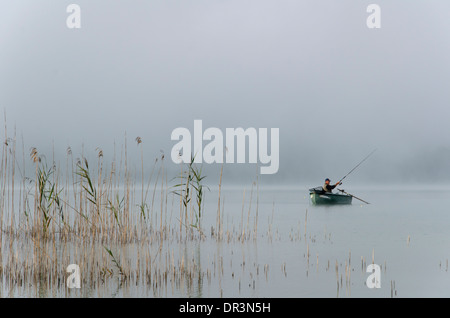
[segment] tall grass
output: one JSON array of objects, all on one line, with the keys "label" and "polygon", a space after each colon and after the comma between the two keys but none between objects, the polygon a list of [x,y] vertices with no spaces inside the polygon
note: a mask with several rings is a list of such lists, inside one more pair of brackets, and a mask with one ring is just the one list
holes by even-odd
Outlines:
[{"label": "tall grass", "polygon": [[[174,178],[169,178],[162,153],[148,163],[144,157],[143,143],[140,137],[135,138],[137,146],[132,155],[140,158],[140,169],[130,169],[126,139],[118,152],[115,144],[111,162],[105,165],[103,149],[97,147],[93,153],[86,153],[84,147],[79,155],[75,154],[72,147],[66,147],[62,165],[55,161],[55,154],[48,158],[35,147],[29,148],[28,154],[22,137],[22,145],[18,148],[16,135],[10,138],[5,123],[5,134],[1,152],[0,173],[0,282],[6,278],[9,284],[16,286],[28,284],[56,285],[63,290],[67,279],[66,267],[72,263],[78,264],[85,275],[82,283],[95,285],[115,278],[123,282],[133,279],[158,288],[170,281],[180,285],[187,283],[192,287],[195,279],[203,279],[204,274],[199,271],[199,260],[184,254],[179,244],[181,258],[177,260],[170,242],[202,241],[209,235],[202,225],[202,220],[205,214],[205,196],[209,189],[201,166],[195,164],[193,156],[190,163],[180,166],[180,174]],[[223,164],[220,173],[216,226],[211,227],[210,238],[220,240],[226,235],[228,241],[233,239],[233,231],[224,232],[224,199],[221,195]],[[149,173],[145,173],[146,165],[150,166]],[[240,241],[241,237],[236,232],[236,239]],[[129,253],[137,257],[130,258]]]},{"label": "tall grass", "polygon": [[[184,211],[184,221],[180,218],[180,223],[195,229],[204,236],[201,226],[202,211],[204,206],[204,196],[205,194],[204,189],[210,190],[208,189],[210,188],[204,185],[204,180],[206,176],[202,174],[202,168],[197,166],[194,162],[194,156],[191,156],[191,160],[187,165],[187,169],[184,171],[182,170],[180,175],[175,179],[179,179],[178,183],[173,186],[173,193],[180,196],[180,202]],[[188,215],[192,215],[190,219],[188,219]],[[193,205],[190,203],[194,202]],[[181,212],[180,216],[182,216]]]},{"label": "tall grass", "polygon": [[[275,203],[273,205],[268,232],[258,236],[259,194],[259,181],[257,176],[242,194],[242,208],[234,211],[225,211],[225,196],[222,190],[222,182],[225,176],[223,163],[217,181],[205,175],[201,165],[196,164],[192,156],[190,162],[179,166],[179,172],[173,177],[168,170],[163,152],[149,160],[144,157],[144,142],[140,137],[134,138],[133,147],[128,147],[126,136],[121,146],[114,145],[114,152],[108,156],[100,147],[90,152],[83,148],[81,153],[76,153],[72,147],[66,147],[61,163],[55,161],[55,154],[48,158],[35,147],[27,149],[24,143],[19,147],[15,133],[9,138],[5,124],[5,135],[1,153],[0,172],[0,274],[0,281],[5,281],[12,286],[55,286],[69,296],[78,292],[65,288],[66,268],[71,263],[78,264],[83,275],[82,285],[101,291],[107,282],[117,282],[121,285],[139,284],[150,287],[154,296],[162,296],[171,288],[179,293],[181,289],[194,290],[214,278],[221,280],[224,274],[223,256],[211,255],[211,267],[202,267],[200,255],[202,251],[201,244],[207,239],[218,242],[218,246],[224,243],[241,243],[263,236],[270,242],[279,239],[279,234],[273,227]],[[304,220],[306,257],[308,266],[312,243],[307,238],[307,213]],[[205,199],[217,196],[217,205],[205,205]],[[217,182],[219,192],[211,194],[209,185]],[[204,218],[208,213],[209,221],[215,217],[210,228],[206,228]],[[140,159],[135,167],[130,164],[130,156]],[[229,215],[236,216],[236,223],[229,224]],[[268,265],[264,263],[264,274],[268,280]],[[283,264],[283,275],[287,277],[287,265]],[[300,228],[296,239],[301,241]],[[255,264],[255,278],[259,271]],[[316,267],[319,262],[316,254]]]}]

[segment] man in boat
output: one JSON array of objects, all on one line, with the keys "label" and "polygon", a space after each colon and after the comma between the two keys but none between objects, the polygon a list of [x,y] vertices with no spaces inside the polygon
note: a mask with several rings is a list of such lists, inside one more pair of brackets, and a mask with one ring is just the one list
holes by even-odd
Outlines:
[{"label": "man in boat", "polygon": [[327,178],[325,179],[325,183],[322,188],[326,192],[332,193],[332,190],[338,185],[342,184],[343,183],[338,181],[336,184],[332,185],[330,185],[330,180],[331,179]]}]

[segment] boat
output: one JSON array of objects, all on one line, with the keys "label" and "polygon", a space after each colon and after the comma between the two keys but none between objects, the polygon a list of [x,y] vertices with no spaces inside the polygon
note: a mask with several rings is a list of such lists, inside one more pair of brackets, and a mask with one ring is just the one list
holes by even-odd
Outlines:
[{"label": "boat", "polygon": [[310,194],[310,198],[313,205],[347,205],[352,203],[352,195],[346,194],[340,194],[328,192],[325,192],[322,187],[318,187],[309,189]]},{"label": "boat", "polygon": [[[310,198],[313,205],[348,205],[352,203],[352,197],[367,204],[371,204],[370,203],[357,197],[352,194],[348,193],[341,189],[337,189],[341,194],[336,193],[328,192],[321,186],[309,189],[310,194]],[[358,167],[373,154],[377,150],[375,149],[361,161],[351,170],[333,186],[333,188],[337,186],[342,184],[342,181]],[[329,179],[324,180],[329,182]]]}]

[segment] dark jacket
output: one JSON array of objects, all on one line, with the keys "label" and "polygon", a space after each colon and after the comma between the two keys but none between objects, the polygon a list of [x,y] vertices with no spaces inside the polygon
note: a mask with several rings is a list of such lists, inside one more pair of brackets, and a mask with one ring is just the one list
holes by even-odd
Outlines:
[{"label": "dark jacket", "polygon": [[337,185],[333,185],[329,184],[328,185],[325,183],[322,188],[323,188],[325,192],[332,192],[332,191],[336,186]]}]

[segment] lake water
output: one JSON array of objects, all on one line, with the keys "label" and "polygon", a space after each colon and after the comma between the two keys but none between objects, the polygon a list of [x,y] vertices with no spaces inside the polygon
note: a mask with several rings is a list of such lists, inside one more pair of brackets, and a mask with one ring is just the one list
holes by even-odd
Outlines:
[{"label": "lake water", "polygon": [[[295,297],[450,297],[450,274],[447,269],[450,256],[450,191],[429,189],[397,190],[352,189],[352,193],[372,204],[367,205],[355,199],[350,206],[311,206],[307,189],[279,188],[260,188],[258,194],[258,205],[256,189],[252,191],[234,188],[222,191],[222,205],[223,237],[220,241],[211,236],[211,227],[216,225],[217,211],[217,191],[207,192],[202,226],[206,238],[183,241],[169,239],[163,242],[158,253],[156,247],[150,247],[155,258],[160,258],[159,262],[177,264],[182,259],[193,266],[192,280],[168,280],[158,287],[146,285],[138,278],[135,283],[124,283],[117,279],[111,279],[106,283],[70,291],[66,287],[25,286],[12,288],[6,281],[2,281],[1,296],[50,297]],[[380,266],[380,288],[369,288],[365,282],[371,273],[365,271],[371,262]],[[115,249],[122,254],[122,260],[134,263],[138,257],[131,246]],[[168,222],[177,225],[176,211],[167,216]],[[2,254],[5,259],[7,245],[4,241]]]},{"label": "lake water", "polygon": [[[355,195],[372,203],[368,205],[354,199],[352,206],[311,206],[307,191],[301,189],[291,190],[285,189],[275,190],[259,191],[259,226],[258,231],[262,238],[253,243],[228,245],[222,244],[224,258],[238,261],[241,253],[245,254],[247,264],[269,264],[269,279],[258,277],[255,289],[251,284],[250,275],[241,275],[246,287],[236,293],[236,282],[231,279],[226,281],[227,291],[226,296],[265,297],[450,297],[450,276],[448,272],[448,259],[450,255],[450,215],[448,209],[450,202],[450,192],[427,189],[402,190],[359,190]],[[365,272],[370,263],[381,265],[380,281],[381,288],[368,288],[365,283],[370,274]],[[236,218],[240,215],[231,211],[240,211],[241,202],[233,206],[229,202],[227,218]],[[264,237],[273,216],[272,226],[275,238],[271,241]],[[234,192],[236,202],[243,195]],[[213,289],[206,296],[217,296]],[[338,280],[336,273],[336,260],[338,264]],[[305,255],[309,250],[309,258]]]}]

